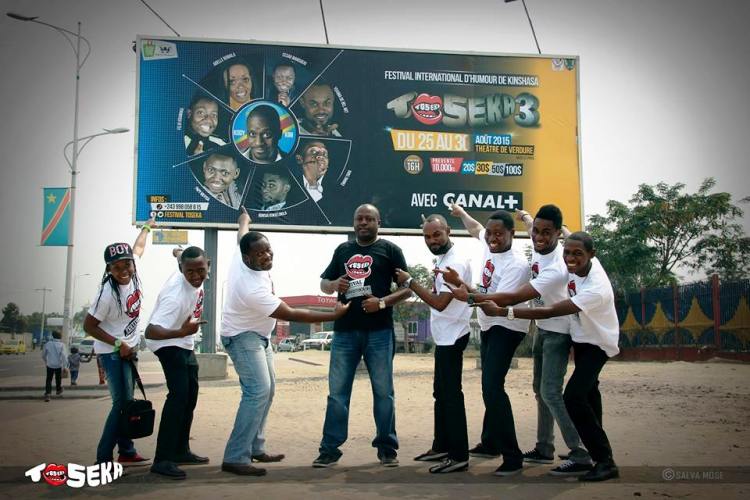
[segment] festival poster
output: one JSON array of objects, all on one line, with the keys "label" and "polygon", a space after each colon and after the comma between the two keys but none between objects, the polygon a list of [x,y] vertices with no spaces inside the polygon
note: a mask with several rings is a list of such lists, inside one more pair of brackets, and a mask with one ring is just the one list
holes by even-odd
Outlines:
[{"label": "festival poster", "polygon": [[198,228],[235,226],[241,205],[247,208],[255,225],[265,230],[329,232],[350,232],[353,210],[362,203],[374,203],[381,211],[383,233],[417,233],[422,214],[439,213],[447,216],[450,203],[459,204],[480,221],[497,209],[534,211],[547,202],[559,205],[570,230],[580,229],[582,217],[578,132],[578,58],[568,57],[410,52],[390,50],[138,37],[138,120],[134,201],[134,220],[141,223],[154,214],[163,226]]}]

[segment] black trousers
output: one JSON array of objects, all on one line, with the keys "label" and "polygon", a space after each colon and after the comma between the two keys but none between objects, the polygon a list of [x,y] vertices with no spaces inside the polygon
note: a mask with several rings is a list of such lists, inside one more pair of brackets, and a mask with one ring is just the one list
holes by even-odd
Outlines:
[{"label": "black trousers", "polygon": [[45,394],[51,394],[51,385],[53,374],[55,379],[56,391],[58,393],[62,391],[61,378],[62,368],[52,368],[46,367]]},{"label": "black trousers", "polygon": [[198,395],[198,364],[193,351],[174,346],[167,346],[154,351],[161,363],[167,383],[168,393],[163,407],[157,439],[156,451],[154,461],[160,461],[167,460],[174,461],[190,452],[189,443],[190,431]]},{"label": "black trousers", "polygon": [[575,368],[565,388],[563,396],[567,410],[579,434],[584,445],[588,450],[594,462],[605,462],[612,461],[612,450],[607,436],[603,428],[601,395],[598,388],[599,384],[598,377],[609,356],[599,347],[591,344],[573,342],[575,364]]},{"label": "black trousers", "polygon": [[487,330],[480,333],[481,341],[480,353],[482,364],[482,393],[485,409],[481,438],[482,445],[489,451],[502,454],[504,460],[516,464],[522,464],[523,457],[517,441],[511,404],[504,387],[505,379],[515,352],[518,346],[526,334],[496,325]]},{"label": "black trousers", "polygon": [[442,452],[447,452],[450,459],[458,461],[468,461],[468,444],[467,427],[464,397],[462,390],[463,353],[468,343],[469,333],[460,338],[452,345],[435,345],[435,358],[433,392],[434,401],[434,439],[431,450]]}]

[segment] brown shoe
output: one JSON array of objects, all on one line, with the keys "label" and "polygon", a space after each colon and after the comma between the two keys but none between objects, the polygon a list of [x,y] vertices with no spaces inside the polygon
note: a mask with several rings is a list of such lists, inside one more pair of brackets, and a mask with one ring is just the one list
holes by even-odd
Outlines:
[{"label": "brown shoe", "polygon": [[264,453],[259,455],[252,455],[252,461],[257,462],[266,463],[279,462],[285,458],[285,454],[271,455]]},{"label": "brown shoe", "polygon": [[251,466],[253,465],[238,463],[228,463],[224,462],[221,466],[222,471],[231,473],[239,475],[254,476],[262,476],[266,474],[266,470],[262,468],[258,468]]}]

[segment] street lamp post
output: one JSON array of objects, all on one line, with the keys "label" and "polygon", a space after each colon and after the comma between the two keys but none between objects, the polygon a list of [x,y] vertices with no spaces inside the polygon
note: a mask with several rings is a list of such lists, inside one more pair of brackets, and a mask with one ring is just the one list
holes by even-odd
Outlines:
[{"label": "street lamp post", "polygon": [[[70,190],[70,205],[66,270],[63,322],[63,343],[67,342],[70,334],[71,320],[70,314],[72,306],[71,302],[73,275],[74,236],[75,208],[77,165],[78,156],[85,145],[94,138],[103,135],[128,132],[127,128],[116,128],[81,138],[78,137],[79,93],[80,71],[91,53],[91,43],[81,35],[81,22],[77,22],[77,33],[42,21],[35,17],[24,16],[16,13],[7,12],[7,16],[20,21],[31,22],[52,28],[63,36],[71,46],[76,56],[75,89],[73,134],[73,140],[66,144],[64,148],[64,155],[68,147],[72,144],[72,152],[70,160],[65,156],[70,168],[71,175]],[[86,52],[82,59],[81,48],[81,42],[85,43]],[[79,148],[79,140],[86,140],[83,146]]]},{"label": "street lamp post", "polygon": [[41,347],[44,336],[45,317],[46,311],[46,293],[53,291],[43,286],[43,288],[35,289],[35,291],[41,291],[43,296],[42,303],[42,310],[41,321],[39,342]]},{"label": "street lamp post", "polygon": [[[71,177],[70,186],[70,205],[66,270],[63,321],[63,343],[69,342],[72,322],[72,313],[75,281],[73,277],[74,233],[76,189],[78,172],[76,169],[78,157],[87,144],[95,138],[105,135],[125,133],[130,130],[126,128],[115,128],[113,129],[105,129],[101,132],[78,138],[76,132],[73,140],[67,143],[63,149],[63,154],[70,168]],[[69,160],[67,150],[72,145],[72,154]],[[76,98],[76,118],[77,114],[77,96]]]},{"label": "street lamp post", "polygon": [[[75,297],[77,281],[79,277],[90,276],[92,275],[89,273],[84,273],[82,274],[77,274],[74,279],[73,282],[72,294],[71,301],[71,314],[72,312],[71,321],[71,325],[75,315],[74,309],[75,307]],[[70,341],[70,339],[67,340]]]}]

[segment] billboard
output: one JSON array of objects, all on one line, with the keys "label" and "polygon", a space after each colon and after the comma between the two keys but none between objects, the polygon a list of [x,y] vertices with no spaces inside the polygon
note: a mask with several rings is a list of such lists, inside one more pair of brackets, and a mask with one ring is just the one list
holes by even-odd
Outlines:
[{"label": "billboard", "polygon": [[350,232],[354,208],[368,201],[380,209],[384,234],[417,232],[421,214],[448,213],[448,205],[456,202],[481,221],[497,209],[534,211],[545,202],[559,205],[571,230],[580,229],[582,220],[579,142],[578,58],[570,57],[414,52],[380,49],[138,37],[138,78],[134,221],[146,221],[153,213],[164,227],[235,227],[241,205],[250,212],[254,226],[266,230],[332,232]]}]

